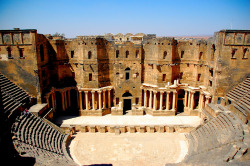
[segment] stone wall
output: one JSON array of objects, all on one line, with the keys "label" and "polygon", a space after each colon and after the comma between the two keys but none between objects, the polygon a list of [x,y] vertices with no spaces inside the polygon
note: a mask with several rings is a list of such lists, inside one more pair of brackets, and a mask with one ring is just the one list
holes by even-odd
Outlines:
[{"label": "stone wall", "polygon": [[[249,31],[231,30],[224,30],[215,33],[214,37],[209,39],[178,39],[167,37],[157,37],[154,35],[136,34],[116,35],[109,34],[102,36],[79,36],[73,39],[65,39],[62,37],[55,37],[48,35],[37,34],[35,30],[2,30],[0,34],[0,52],[1,56],[0,63],[1,72],[29,93],[43,102],[50,102],[50,106],[58,104],[64,101],[69,101],[63,106],[57,109],[70,107],[72,102],[69,98],[73,98],[77,100],[75,108],[80,108],[80,101],[79,94],[82,93],[82,109],[86,109],[86,95],[88,98],[89,109],[99,109],[96,113],[100,114],[100,110],[110,112],[112,106],[118,107],[119,102],[125,103],[124,99],[131,99],[131,107],[133,103],[136,109],[145,105],[149,106],[149,102],[144,104],[144,94],[148,100],[150,91],[155,91],[157,104],[156,109],[160,109],[160,106],[166,107],[167,104],[161,104],[160,99],[164,103],[169,100],[169,105],[178,106],[177,102],[183,103],[185,93],[190,93],[190,97],[185,97],[185,106],[194,110],[199,105],[199,109],[205,106],[196,102],[202,103],[209,102],[216,103],[218,97],[222,97],[231,89],[249,75],[250,71],[249,65]],[[171,92],[168,100],[166,91],[170,86],[177,93],[175,101]],[[145,94],[142,88],[145,85],[150,90]],[[107,89],[112,90],[108,103]],[[188,105],[187,100],[190,100],[194,97],[194,103]],[[76,89],[76,94],[72,95],[69,89]],[[198,99],[203,94],[204,100]],[[55,95],[55,92],[60,92],[61,94]],[[84,95],[82,92],[88,92]],[[150,98],[153,100],[154,95]],[[160,93],[163,93],[162,98]],[[105,107],[109,104],[110,107]]]},{"label": "stone wall", "polygon": [[37,50],[36,45],[37,31],[32,29],[30,30],[22,30],[16,29],[18,30],[1,30],[0,33],[0,70],[2,74],[3,74],[16,84],[26,91],[31,96],[40,100],[40,88],[38,68],[36,52]]}]

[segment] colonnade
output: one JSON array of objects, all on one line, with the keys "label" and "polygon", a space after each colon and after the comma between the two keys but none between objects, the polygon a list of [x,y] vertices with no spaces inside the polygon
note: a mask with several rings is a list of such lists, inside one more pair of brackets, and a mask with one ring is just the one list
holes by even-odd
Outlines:
[{"label": "colonnade", "polygon": [[[57,104],[56,99],[60,95],[56,95],[56,91],[60,93],[61,100],[61,104],[62,111],[64,111],[71,107],[71,96],[70,92],[72,89],[76,90],[77,100],[77,108],[80,108],[80,110],[87,110],[85,111],[94,110],[100,110],[107,109],[111,108],[111,104],[112,100],[111,93],[112,88],[86,89],[78,89],[75,87],[69,87],[71,88],[57,89],[52,89],[50,93],[45,96],[46,101],[49,107],[53,108],[54,110],[58,108]],[[142,87],[143,91],[142,96],[144,98],[144,102],[140,105],[153,110],[166,111],[171,111],[169,110],[175,111],[176,109],[178,98],[178,93],[179,89],[166,89],[160,88],[158,89],[146,87]],[[192,89],[187,88],[182,90],[186,92],[183,100],[184,109],[193,110],[198,108],[200,111],[204,108],[206,104],[210,103],[210,97],[209,93],[205,92],[200,89],[196,89],[192,88]],[[198,97],[198,93],[195,92],[200,92]],[[196,100],[198,98],[199,97],[199,101]],[[197,103],[198,102],[198,107]]]},{"label": "colonnade", "polygon": [[[176,108],[178,98],[177,93],[177,89],[159,90],[152,89],[146,88],[142,88],[144,91],[144,95],[143,93],[144,99],[144,103],[142,103],[142,107],[143,106],[150,109],[163,111],[161,110],[167,110],[165,111],[172,110],[173,112]],[[195,90],[191,89],[184,89],[185,93],[185,96],[183,100],[184,108],[187,109],[191,110],[195,109],[195,104],[194,97],[196,92],[199,92],[200,95],[199,96],[198,109],[201,110],[205,107],[206,104],[210,103],[210,98],[212,97],[208,94],[196,89]],[[157,101],[157,94],[160,94],[159,101]],[[166,103],[167,104],[163,103],[163,98],[165,99]],[[172,96],[171,94],[172,99],[170,99],[170,95],[172,92]],[[162,108],[165,106],[165,109]],[[171,109],[170,108],[170,106],[172,106]],[[149,96],[148,94],[149,92]],[[172,100],[172,104],[171,102]],[[158,106],[159,104],[159,108]]]},{"label": "colonnade", "polygon": [[[85,105],[85,109],[84,110],[103,110],[101,109],[111,108],[111,89],[88,89],[82,90],[84,89],[79,89],[79,99],[80,111],[81,109],[82,111]],[[84,103],[83,100],[83,93],[81,92],[84,92]],[[108,97],[106,97],[106,93],[108,93]],[[96,97],[96,92],[98,95],[98,97]],[[106,104],[107,102],[107,106]]]},{"label": "colonnade", "polygon": [[[54,109],[55,109],[59,106],[56,105],[56,92],[59,92],[61,95],[62,111],[64,111],[71,107],[71,98],[70,91],[73,89],[77,90],[77,89],[73,87],[73,88],[56,89],[52,89],[52,91],[45,96],[46,101],[48,105],[48,107],[50,107]],[[50,105],[49,98],[50,96],[51,98],[51,104],[53,105]]]},{"label": "colonnade", "polygon": [[[164,95],[165,91],[159,91],[151,89],[144,89],[144,101],[143,106],[147,108],[153,109],[154,110],[158,110],[157,103],[157,93],[160,93],[160,99],[159,110],[162,111],[163,109],[163,93]],[[172,103],[172,110],[175,110],[176,106],[176,95],[177,91],[175,90],[173,91],[166,91],[166,106],[165,110],[169,110],[170,104],[170,100],[169,96],[171,92],[173,94]],[[149,92],[149,96],[148,97],[147,92]],[[152,99],[153,97],[153,101]]]}]

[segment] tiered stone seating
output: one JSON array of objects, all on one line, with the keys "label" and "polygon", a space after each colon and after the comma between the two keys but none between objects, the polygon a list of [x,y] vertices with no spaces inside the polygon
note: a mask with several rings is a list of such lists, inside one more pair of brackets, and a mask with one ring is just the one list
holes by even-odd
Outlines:
[{"label": "tiered stone seating", "polygon": [[69,165],[75,165],[67,153],[65,144],[67,136],[62,133],[51,126],[40,118],[31,113],[27,115],[23,115],[19,116],[15,122],[12,127],[12,132],[14,136],[14,144],[18,152],[23,156],[27,156],[36,158],[37,162],[41,162],[43,166],[44,165],[67,165],[67,163],[72,163]]},{"label": "tiered stone seating", "polygon": [[250,110],[250,78],[247,78],[246,80],[241,83],[236,87],[232,90],[227,93],[226,97],[233,102],[234,107],[244,114],[244,116],[247,116],[247,112],[249,112]]},{"label": "tiered stone seating", "polygon": [[206,163],[222,164],[228,161],[241,156],[246,150],[248,146],[244,143],[245,135],[245,131],[243,125],[239,119],[235,115],[230,112],[222,112],[215,118],[214,118],[207,123],[197,129],[192,131],[186,136],[189,144],[189,149],[188,154],[183,162],[183,163],[188,164],[197,164]]},{"label": "tiered stone seating", "polygon": [[27,93],[12,82],[0,73],[0,82],[1,90],[3,101],[4,113],[9,115],[10,114],[11,114],[24,103],[30,98],[28,94]]},{"label": "tiered stone seating", "polygon": [[60,166],[77,165],[71,160],[69,160],[66,156],[56,153],[51,152],[40,148],[38,148],[29,144],[22,142],[15,140],[17,141],[14,141],[15,148],[20,152],[21,152],[22,156],[32,157],[36,158],[36,164],[39,165],[53,166],[60,165]]},{"label": "tiered stone seating", "polygon": [[30,104],[29,100],[30,98],[28,94],[23,90],[9,80],[0,73],[0,93],[2,101],[3,107],[1,106],[2,113],[8,118],[8,124],[10,124],[11,131],[13,144],[17,152],[22,156],[35,157],[37,165],[61,165],[59,166],[68,165],[76,165],[73,161],[69,156],[66,149],[66,140],[68,136],[56,129],[44,120],[36,116],[30,112],[28,115],[22,115],[21,110]]},{"label": "tiered stone seating", "polygon": [[30,115],[21,115],[19,118],[20,122],[16,123],[13,132],[19,141],[36,147],[60,154],[63,154],[62,147],[62,145],[65,135],[56,130],[51,126],[43,121],[41,118],[37,117],[31,113],[28,114]]}]

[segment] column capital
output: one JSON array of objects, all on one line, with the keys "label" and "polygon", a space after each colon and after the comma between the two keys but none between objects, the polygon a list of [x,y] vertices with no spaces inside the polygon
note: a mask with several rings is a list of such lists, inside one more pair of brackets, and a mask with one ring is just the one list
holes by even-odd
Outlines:
[{"label": "column capital", "polygon": [[102,91],[96,91],[99,93],[97,94],[101,94]]},{"label": "column capital", "polygon": [[93,91],[92,89],[91,93],[95,93],[97,91]]},{"label": "column capital", "polygon": [[163,94],[164,92],[165,91],[160,91],[160,94]]},{"label": "column capital", "polygon": [[89,92],[89,91],[84,90],[83,92],[85,93],[85,94]]},{"label": "column capital", "polygon": [[176,91],[171,91],[176,94],[178,92]]},{"label": "column capital", "polygon": [[190,92],[193,94],[196,92],[191,90]]},{"label": "column capital", "polygon": [[157,92],[159,91],[153,90],[154,95],[155,93],[159,93]]},{"label": "column capital", "polygon": [[166,91],[167,94],[170,94],[171,91]]}]

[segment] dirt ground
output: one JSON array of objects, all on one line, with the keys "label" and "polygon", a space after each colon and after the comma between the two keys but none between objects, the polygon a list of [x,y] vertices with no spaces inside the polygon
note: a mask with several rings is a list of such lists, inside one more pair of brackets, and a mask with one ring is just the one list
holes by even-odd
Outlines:
[{"label": "dirt ground", "polygon": [[72,138],[72,140],[69,146],[71,155],[74,160],[80,165],[101,164],[109,164],[113,166],[162,166],[168,163],[175,163],[179,162],[184,159],[188,149],[185,140],[184,134],[176,133],[123,133],[119,135],[115,135],[114,133],[85,133],[77,132]]}]

